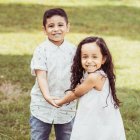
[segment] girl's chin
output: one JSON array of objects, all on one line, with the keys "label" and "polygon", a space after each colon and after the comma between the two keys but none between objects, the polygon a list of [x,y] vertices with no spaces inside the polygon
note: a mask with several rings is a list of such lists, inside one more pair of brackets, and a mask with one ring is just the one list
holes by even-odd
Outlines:
[{"label": "girl's chin", "polygon": [[94,70],[87,70],[88,73],[92,73],[96,71]]},{"label": "girl's chin", "polygon": [[92,73],[96,71],[98,69],[88,69],[87,72]]}]

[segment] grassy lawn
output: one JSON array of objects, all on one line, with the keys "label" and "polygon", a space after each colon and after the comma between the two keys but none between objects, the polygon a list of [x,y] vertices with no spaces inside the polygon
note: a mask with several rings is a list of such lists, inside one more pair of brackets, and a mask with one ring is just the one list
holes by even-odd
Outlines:
[{"label": "grassy lawn", "polygon": [[[60,7],[65,9],[69,16],[69,20],[71,24],[71,32],[65,37],[76,44],[82,39],[87,36],[94,35],[102,36],[106,41],[112,53],[116,69],[117,81],[117,92],[120,99],[123,103],[122,107],[120,108],[124,123],[126,132],[127,140],[139,140],[140,136],[140,86],[140,67],[139,63],[140,59],[139,57],[140,53],[140,15],[139,17],[140,9],[140,2],[137,0],[103,0],[90,2],[90,0],[80,0],[82,1],[72,0],[67,1],[62,0],[58,1],[54,0],[41,1],[33,0],[10,0],[1,0],[0,3],[0,140],[28,140],[29,138],[30,129],[28,124],[29,116],[30,91],[34,83],[34,79],[30,74],[30,67],[29,67],[34,48],[46,38],[42,30],[42,18],[44,10],[54,7]],[[55,140],[53,131],[51,135],[51,140]]]}]

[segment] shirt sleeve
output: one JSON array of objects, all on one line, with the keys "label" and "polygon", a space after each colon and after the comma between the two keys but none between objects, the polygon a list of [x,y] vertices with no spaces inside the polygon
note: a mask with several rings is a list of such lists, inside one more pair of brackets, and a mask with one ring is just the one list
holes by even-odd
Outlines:
[{"label": "shirt sleeve", "polygon": [[36,76],[35,71],[37,69],[47,71],[47,56],[45,56],[45,52],[41,47],[37,47],[35,50],[32,58],[30,68],[31,66],[31,74],[34,76]]}]

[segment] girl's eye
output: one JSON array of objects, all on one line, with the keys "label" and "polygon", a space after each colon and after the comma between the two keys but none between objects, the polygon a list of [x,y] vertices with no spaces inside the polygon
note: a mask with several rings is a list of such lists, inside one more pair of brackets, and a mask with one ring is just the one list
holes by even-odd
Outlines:
[{"label": "girl's eye", "polygon": [[61,24],[57,26],[61,27],[64,26],[62,25],[64,24]]},{"label": "girl's eye", "polygon": [[86,56],[82,56],[82,58],[86,59],[88,57]]},{"label": "girl's eye", "polygon": [[93,56],[93,58],[97,58],[97,56]]}]

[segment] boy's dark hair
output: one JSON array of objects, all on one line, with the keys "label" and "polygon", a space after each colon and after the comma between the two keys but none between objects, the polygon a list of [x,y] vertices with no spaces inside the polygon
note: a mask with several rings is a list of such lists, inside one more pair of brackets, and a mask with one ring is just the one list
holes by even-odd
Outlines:
[{"label": "boy's dark hair", "polygon": [[115,81],[116,77],[114,73],[114,67],[111,54],[105,42],[102,38],[98,37],[94,37],[90,36],[92,37],[88,37],[81,41],[78,46],[77,49],[76,53],[73,60],[73,64],[71,68],[72,75],[71,76],[71,89],[75,89],[76,86],[82,82],[80,81],[83,76],[84,69],[83,68],[81,62],[81,50],[83,45],[89,43],[93,43],[95,42],[99,47],[104,58],[105,57],[106,57],[106,61],[105,62],[101,67],[102,70],[106,73],[109,80],[109,84],[111,89],[111,93],[113,97],[114,103],[115,101],[114,105],[116,108],[120,106],[120,102],[116,95]]},{"label": "boy's dark hair", "polygon": [[45,12],[43,18],[43,24],[44,28],[47,22],[47,19],[52,17],[53,16],[58,15],[64,18],[67,24],[68,24],[68,18],[66,13],[63,9],[59,8],[52,8],[54,9],[50,9],[46,11]]}]

